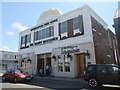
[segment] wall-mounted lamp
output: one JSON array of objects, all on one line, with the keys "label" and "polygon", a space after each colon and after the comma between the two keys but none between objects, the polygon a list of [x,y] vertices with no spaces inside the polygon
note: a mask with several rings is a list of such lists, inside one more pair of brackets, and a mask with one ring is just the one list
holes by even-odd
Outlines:
[{"label": "wall-mounted lamp", "polygon": [[85,54],[86,55],[89,60],[90,58],[90,54],[88,50],[87,51]]},{"label": "wall-mounted lamp", "polygon": [[58,57],[59,60],[61,58],[59,54]]},{"label": "wall-mounted lamp", "polygon": [[67,57],[68,59],[69,57],[71,61],[73,59],[72,54],[71,56],[68,52]]},{"label": "wall-mounted lamp", "polygon": [[53,55],[52,58],[53,59],[56,61],[56,56]]},{"label": "wall-mounted lamp", "polygon": [[26,61],[31,63],[31,59],[29,59]]},{"label": "wall-mounted lamp", "polygon": [[24,62],[23,58],[21,61],[22,62]]}]

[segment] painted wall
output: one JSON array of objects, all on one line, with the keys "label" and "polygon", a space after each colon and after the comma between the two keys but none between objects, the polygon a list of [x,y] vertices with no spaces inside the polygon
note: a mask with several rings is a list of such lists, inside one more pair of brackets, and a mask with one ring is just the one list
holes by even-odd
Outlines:
[{"label": "painted wall", "polygon": [[[95,56],[95,51],[93,39],[92,28],[91,20],[91,16],[95,18],[100,23],[102,23],[100,24],[104,26],[103,27],[107,28],[107,24],[93,11],[90,7],[85,5],[85,6],[82,7],[67,13],[62,15],[58,17],[58,21],[49,25],[45,27],[43,27],[39,29],[33,30],[34,31],[27,30],[20,33],[19,36],[20,38],[23,35],[25,35],[29,33],[31,33],[31,43],[33,43],[33,46],[31,46],[28,48],[23,49],[19,49],[19,55],[22,54],[33,53],[33,56],[31,57],[35,57],[33,59],[33,71],[34,69],[33,73],[35,73],[37,66],[36,68],[37,64],[37,54],[41,54],[45,53],[52,52],[52,54],[61,54],[60,48],[63,47],[68,46],[79,45],[80,53],[86,53],[88,49],[90,54],[90,59],[88,59],[86,56],[86,64],[89,60],[91,63],[96,63]],[[58,27],[59,23],[75,17],[79,15],[82,15],[83,17],[84,34],[80,36],[68,38],[69,39],[60,40],[59,34],[58,33],[59,29]],[[55,26],[54,27],[54,37],[58,37],[58,40],[54,41],[53,42],[40,45],[38,44],[39,45],[34,45],[34,40],[33,42],[34,38],[34,32],[39,30],[50,26],[51,25]],[[72,58],[75,60],[71,61],[70,60],[71,68],[71,72],[66,72],[62,73],[57,71],[57,67],[56,64],[58,63],[53,60],[52,61],[52,68],[53,70],[52,75],[59,76],[61,76],[66,77],[64,76],[71,77],[75,77],[77,76],[76,63],[77,63],[75,57]],[[19,46],[21,42],[19,40]]]}]

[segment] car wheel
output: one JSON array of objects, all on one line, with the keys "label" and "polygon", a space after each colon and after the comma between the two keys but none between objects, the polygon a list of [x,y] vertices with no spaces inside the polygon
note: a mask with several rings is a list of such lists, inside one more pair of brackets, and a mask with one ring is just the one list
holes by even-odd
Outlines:
[{"label": "car wheel", "polygon": [[6,81],[6,77],[4,76],[2,76],[2,80],[5,81]]},{"label": "car wheel", "polygon": [[17,78],[15,76],[14,81],[15,84],[17,82]]},{"label": "car wheel", "polygon": [[98,83],[96,79],[92,78],[88,81],[88,82],[90,86],[90,87],[94,88],[98,86]]}]

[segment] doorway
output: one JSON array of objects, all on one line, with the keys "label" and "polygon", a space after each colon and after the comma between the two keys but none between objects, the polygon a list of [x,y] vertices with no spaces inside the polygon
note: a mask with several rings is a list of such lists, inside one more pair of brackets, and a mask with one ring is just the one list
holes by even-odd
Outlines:
[{"label": "doorway", "polygon": [[[50,67],[51,69],[51,53],[44,53],[46,54],[41,54],[37,55],[37,74],[39,74],[46,75],[47,73],[46,72],[46,68]],[[49,73],[49,75],[50,75],[50,74]]]},{"label": "doorway", "polygon": [[44,58],[41,58],[37,60],[37,68],[38,74],[40,74],[40,70],[42,70],[43,75],[44,73]]},{"label": "doorway", "polygon": [[78,77],[84,77],[84,72],[86,67],[85,54],[83,53],[79,54],[76,54],[77,65],[77,69]]}]

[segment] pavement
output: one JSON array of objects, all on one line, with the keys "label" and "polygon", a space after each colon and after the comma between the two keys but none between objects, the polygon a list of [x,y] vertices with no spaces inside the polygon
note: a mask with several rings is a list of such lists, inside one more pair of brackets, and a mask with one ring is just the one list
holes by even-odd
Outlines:
[{"label": "pavement", "polygon": [[35,75],[34,78],[42,79],[47,80],[53,80],[60,81],[64,81],[77,82],[84,82],[86,81],[82,78],[72,78],[60,77],[49,76],[45,76],[43,77]]}]

